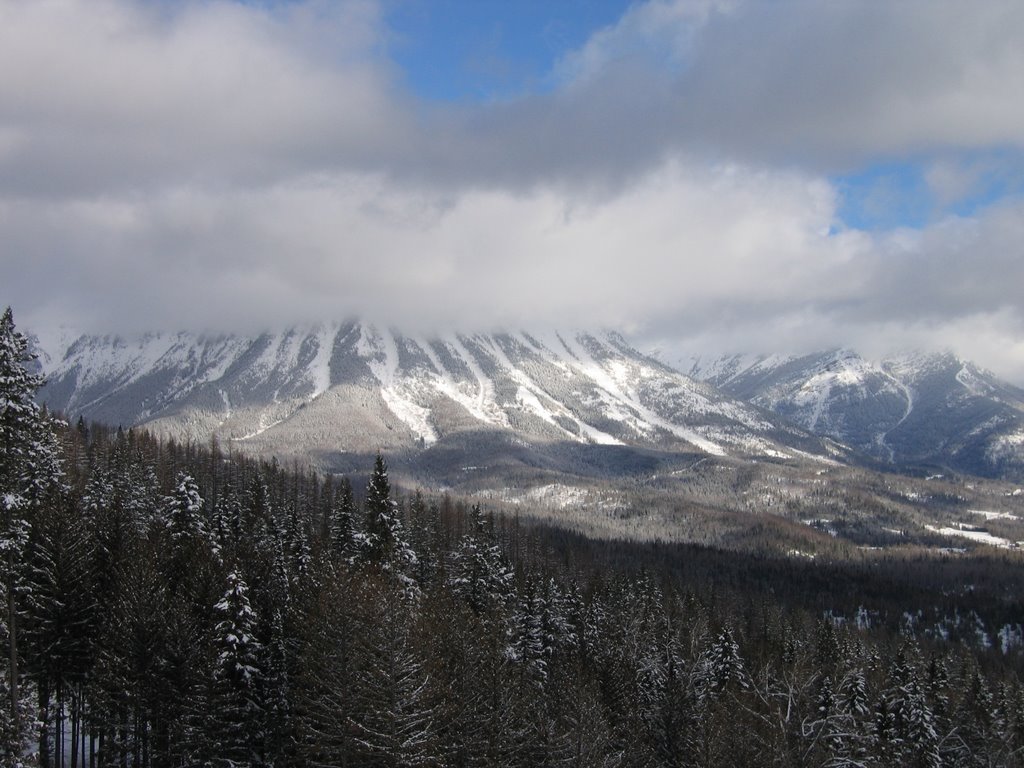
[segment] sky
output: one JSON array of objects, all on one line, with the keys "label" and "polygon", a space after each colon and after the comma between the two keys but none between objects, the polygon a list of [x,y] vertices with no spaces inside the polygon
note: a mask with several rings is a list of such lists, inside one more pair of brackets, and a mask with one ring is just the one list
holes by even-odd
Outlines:
[{"label": "sky", "polygon": [[0,305],[12,305],[19,325],[47,336],[60,324],[91,333],[179,329],[241,332],[355,316],[418,332],[535,327],[612,328],[668,358],[727,352],[800,352],[845,345],[874,356],[907,349],[951,349],[1024,386],[1024,4],[1016,0],[830,0],[303,0],[0,0]]}]

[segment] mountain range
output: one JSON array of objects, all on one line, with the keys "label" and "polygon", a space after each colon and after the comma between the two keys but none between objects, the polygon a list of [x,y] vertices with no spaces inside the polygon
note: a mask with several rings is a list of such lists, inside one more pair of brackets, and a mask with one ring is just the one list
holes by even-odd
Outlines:
[{"label": "mountain range", "polygon": [[69,415],[119,425],[139,425],[180,440],[206,441],[212,438],[260,455],[308,459],[321,469],[344,471],[379,449],[430,478],[477,466],[536,467],[598,475],[625,472],[659,454],[788,460],[828,460],[844,451],[763,408],[745,403],[639,352],[616,333],[505,333],[427,337],[406,335],[367,323],[348,322],[253,336],[176,333],[132,337],[80,336],[56,352],[43,351],[39,358],[48,382],[41,395],[50,407]]},{"label": "mountain range", "polygon": [[907,354],[871,361],[850,350],[835,350],[801,356],[757,355],[731,355],[709,359],[693,358],[682,366],[691,376],[714,385],[727,394],[772,411],[816,434],[832,438],[887,465],[930,472],[944,469],[986,476],[1020,477],[1024,472],[1024,391],[952,353]]},{"label": "mountain range", "polygon": [[349,471],[380,449],[426,482],[464,481],[468,472],[546,470],[598,477],[646,470],[664,456],[704,456],[720,461],[848,462],[927,473],[950,471],[1013,479],[1024,477],[1024,391],[951,354],[916,354],[871,361],[847,349],[800,356],[742,355],[687,359],[674,367],[636,349],[614,332],[574,332],[408,335],[366,322],[350,321],[254,335],[158,333],[130,337],[83,335],[37,349],[47,382],[41,396],[53,410],[115,425],[141,425],[177,440],[217,441],[257,455],[302,460],[328,471]]}]

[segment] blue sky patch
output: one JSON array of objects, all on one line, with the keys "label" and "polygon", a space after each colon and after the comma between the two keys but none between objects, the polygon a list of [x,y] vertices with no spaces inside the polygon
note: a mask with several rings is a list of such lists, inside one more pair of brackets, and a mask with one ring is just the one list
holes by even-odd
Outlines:
[{"label": "blue sky patch", "polygon": [[947,216],[971,217],[994,203],[1024,196],[1024,153],[1009,150],[974,154],[963,153],[953,156],[918,158],[906,161],[877,163],[858,171],[833,178],[841,197],[838,216],[846,227],[874,231],[903,227],[921,228]]},{"label": "blue sky patch", "polygon": [[425,99],[452,102],[483,102],[550,89],[550,74],[555,63],[568,52],[582,46],[595,31],[616,22],[631,4],[625,0],[445,0],[396,0],[388,6],[386,19],[391,35],[389,55],[404,73],[406,83],[413,92]]}]

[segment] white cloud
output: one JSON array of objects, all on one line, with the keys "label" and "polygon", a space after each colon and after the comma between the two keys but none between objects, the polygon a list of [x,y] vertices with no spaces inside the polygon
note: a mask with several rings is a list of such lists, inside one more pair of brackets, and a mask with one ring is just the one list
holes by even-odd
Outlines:
[{"label": "white cloud", "polygon": [[[50,296],[107,326],[131,317],[162,324],[186,319],[204,324],[279,322],[300,314],[359,313],[399,322],[440,325],[514,323],[635,324],[649,314],[670,312],[681,303],[710,315],[720,305],[789,301],[793,290],[813,291],[824,274],[848,262],[841,238],[826,238],[834,203],[829,186],[799,174],[779,174],[674,162],[613,193],[582,194],[549,185],[524,194],[497,190],[467,190],[456,195],[395,183],[380,175],[343,174],[302,177],[264,188],[208,191],[185,187],[154,195],[82,202],[24,203],[0,207],[0,229],[21,255],[14,283],[27,289],[50,274]],[[98,306],[91,299],[99,292],[110,298]],[[47,222],[61,222],[48,232]]]},{"label": "white cloud", "polygon": [[558,66],[564,88],[504,103],[454,107],[428,106],[402,90],[383,51],[387,37],[379,7],[370,2],[288,4],[271,9],[222,1],[171,4],[110,0],[0,0],[0,301],[35,321],[58,316],[96,328],[250,327],[355,314],[416,326],[599,325],[629,329],[644,339],[699,339],[725,348],[780,349],[905,339],[932,347],[953,343],[996,369],[1024,377],[1020,337],[1024,207],[1009,203],[917,233],[835,233],[837,193],[823,173],[864,159],[910,152],[936,155],[929,181],[951,201],[971,188],[972,166],[956,166],[942,154],[1020,146],[1024,140],[1024,5],[1012,3],[802,1],[772,3],[657,0],[637,5]]},{"label": "white cloud", "polygon": [[407,118],[391,93],[387,69],[369,54],[375,23],[371,5],[349,2],[326,14],[319,27],[310,22],[315,6],[302,6],[281,16],[232,2],[186,3],[175,9],[124,0],[8,0],[0,6],[0,134],[7,137],[8,152],[0,155],[0,189],[13,194],[103,194],[111,189],[142,188],[197,179],[219,183],[262,179],[322,165],[354,163],[402,140]]},{"label": "white cloud", "polygon": [[[906,0],[896,3],[865,3],[858,0],[783,0],[779,2],[692,0],[653,0],[630,9],[617,25],[598,32],[586,45],[563,59],[565,77],[593,90],[642,91],[652,75],[672,80],[672,108],[637,114],[638,120],[663,120],[674,142],[711,148],[728,154],[769,161],[814,163],[823,168],[847,167],[872,156],[996,146],[1021,148],[1024,142],[1024,4],[999,0],[968,4],[955,0]],[[646,66],[653,59],[673,63],[667,74]]]}]

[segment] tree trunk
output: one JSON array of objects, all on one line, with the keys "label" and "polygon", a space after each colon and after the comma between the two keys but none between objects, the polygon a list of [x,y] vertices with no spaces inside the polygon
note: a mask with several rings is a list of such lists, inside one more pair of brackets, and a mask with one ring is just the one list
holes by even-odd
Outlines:
[{"label": "tree trunk", "polygon": [[79,721],[78,698],[76,694],[72,693],[70,714],[71,724],[71,738],[70,742],[71,748],[71,768],[78,768],[78,751]]},{"label": "tree trunk", "polygon": [[48,684],[43,680],[39,687],[39,706],[40,714],[39,743],[40,766],[50,766],[50,740],[49,736],[50,718],[50,693]]},{"label": "tree trunk", "polygon": [[141,737],[142,745],[142,768],[149,768],[150,763],[149,746],[148,717],[143,713],[143,721]]},{"label": "tree trunk", "polygon": [[7,553],[7,572],[6,577],[9,643],[10,697],[11,719],[13,733],[20,737],[19,689],[16,609],[15,582],[14,572],[15,568],[15,562],[13,549],[9,549]]}]

